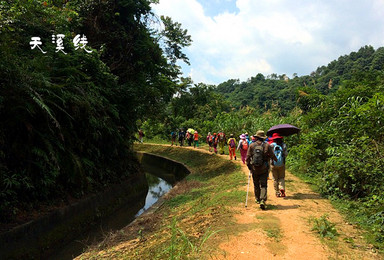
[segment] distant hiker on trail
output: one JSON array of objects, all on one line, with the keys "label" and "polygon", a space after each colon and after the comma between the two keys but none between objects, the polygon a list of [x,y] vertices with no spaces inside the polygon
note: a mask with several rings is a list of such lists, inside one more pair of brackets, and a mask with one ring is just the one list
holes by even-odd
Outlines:
[{"label": "distant hiker on trail", "polygon": [[189,142],[191,145],[191,147],[194,142],[194,134],[191,133],[189,138]]},{"label": "distant hiker on trail", "polygon": [[247,142],[245,134],[241,134],[243,135],[240,135],[240,140],[238,145],[237,150],[240,150],[241,158],[241,159],[244,165],[245,163],[247,152],[249,145],[248,140]]},{"label": "distant hiker on trail", "polygon": [[224,132],[222,131],[220,131],[218,135],[219,152],[220,154],[224,154],[224,148],[226,141],[226,137]]},{"label": "distant hiker on trail", "polygon": [[216,133],[214,133],[212,137],[213,146],[215,154],[217,154],[217,150],[218,138]]},{"label": "distant hiker on trail", "polygon": [[275,192],[277,197],[284,197],[286,196],[285,189],[285,160],[288,153],[287,152],[287,147],[285,143],[283,141],[283,137],[278,133],[273,133],[272,138],[271,138],[273,142],[271,145],[273,149],[275,155],[277,159],[277,161],[271,161],[271,169],[274,182],[274,186]]},{"label": "distant hiker on trail", "polygon": [[209,152],[213,151],[212,150],[213,143],[212,138],[212,136],[210,132],[209,132],[206,138],[206,141],[209,146]]},{"label": "distant hiker on trail", "polygon": [[234,156],[234,160],[238,159],[236,157],[236,143],[237,145],[236,139],[235,139],[233,134],[230,134],[230,137],[227,143],[228,144],[229,154],[230,159],[231,161]]},{"label": "distant hiker on trail", "polygon": [[139,142],[142,143],[143,143],[143,137],[145,136],[143,131],[142,130],[141,128],[138,133],[139,137]]},{"label": "distant hiker on trail", "polygon": [[245,135],[245,139],[246,139],[249,145],[251,142],[250,138],[249,137],[248,133],[243,134]]},{"label": "distant hiker on trail", "polygon": [[171,132],[171,143],[172,141],[171,146],[173,146],[174,142],[177,147],[177,144],[176,140],[178,133],[177,132],[177,128],[176,130]]},{"label": "distant hiker on trail", "polygon": [[194,148],[198,147],[197,148],[200,146],[199,145],[198,141],[199,139],[199,135],[197,131],[196,130],[193,136],[194,144]]},{"label": "distant hiker on trail", "polygon": [[[186,139],[189,147],[190,146],[192,145],[192,140],[193,139],[192,135],[188,130],[186,133]],[[190,138],[192,137],[192,139]]]},{"label": "distant hiker on trail", "polygon": [[267,142],[263,142],[266,137],[264,131],[258,130],[255,136],[256,141],[251,144],[247,152],[246,163],[248,167],[251,172],[254,185],[254,190],[256,202],[260,204],[260,209],[264,210],[266,206],[265,205],[267,198],[267,187],[268,165],[268,160],[272,159],[277,162],[277,159],[273,152],[272,148]]},{"label": "distant hiker on trail", "polygon": [[180,129],[179,134],[179,140],[180,146],[183,146],[184,143],[185,133],[183,129]]}]

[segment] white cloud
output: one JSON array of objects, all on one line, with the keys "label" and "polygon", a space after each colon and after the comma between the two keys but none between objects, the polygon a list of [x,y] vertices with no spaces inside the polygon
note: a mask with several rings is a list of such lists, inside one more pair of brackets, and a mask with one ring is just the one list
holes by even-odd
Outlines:
[{"label": "white cloud", "polygon": [[[384,0],[369,0],[365,1],[355,0],[310,1],[304,0],[293,1],[281,0],[236,0],[236,9],[224,11],[212,17],[208,16],[206,6],[202,6],[197,0],[160,0],[160,4],[153,6],[157,14],[170,16],[176,21],[180,22],[192,37],[193,41],[192,45],[184,50],[191,60],[191,67],[182,66],[185,73],[191,75],[195,83],[202,82],[214,84],[220,83],[230,78],[237,78],[245,80],[259,73],[266,75],[273,73],[291,75],[296,72],[300,75],[307,74],[341,55],[354,51],[365,45],[372,45],[377,48],[384,44]],[[220,4],[219,0],[215,0],[208,5]]]}]

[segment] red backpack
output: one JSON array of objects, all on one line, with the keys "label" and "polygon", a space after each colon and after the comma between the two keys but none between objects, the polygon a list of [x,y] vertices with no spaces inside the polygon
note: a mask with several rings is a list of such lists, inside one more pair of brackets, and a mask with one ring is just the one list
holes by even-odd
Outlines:
[{"label": "red backpack", "polygon": [[248,150],[248,142],[245,140],[243,140],[242,142],[242,146],[241,144],[243,150]]}]

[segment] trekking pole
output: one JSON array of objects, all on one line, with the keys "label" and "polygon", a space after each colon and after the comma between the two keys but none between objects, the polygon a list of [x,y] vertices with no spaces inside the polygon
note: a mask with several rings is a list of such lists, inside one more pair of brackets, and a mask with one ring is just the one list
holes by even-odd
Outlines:
[{"label": "trekking pole", "polygon": [[251,171],[249,171],[248,181],[247,192],[245,205],[246,209],[247,207],[248,196],[250,183],[251,175]]}]

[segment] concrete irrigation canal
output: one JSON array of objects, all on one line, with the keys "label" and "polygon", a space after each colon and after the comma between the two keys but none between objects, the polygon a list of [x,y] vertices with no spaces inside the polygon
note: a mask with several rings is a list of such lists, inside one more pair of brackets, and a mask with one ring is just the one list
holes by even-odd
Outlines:
[{"label": "concrete irrigation canal", "polygon": [[184,165],[157,155],[145,153],[137,153],[138,158],[144,170],[133,179],[115,186],[103,192],[64,208],[55,211],[46,216],[22,225],[0,235],[0,259],[17,258],[25,258],[71,259],[82,253],[89,245],[99,242],[109,233],[120,229],[128,225],[143,214],[151,214],[147,211],[156,203],[161,205],[161,197],[166,193],[179,181],[189,174],[189,170]]}]

